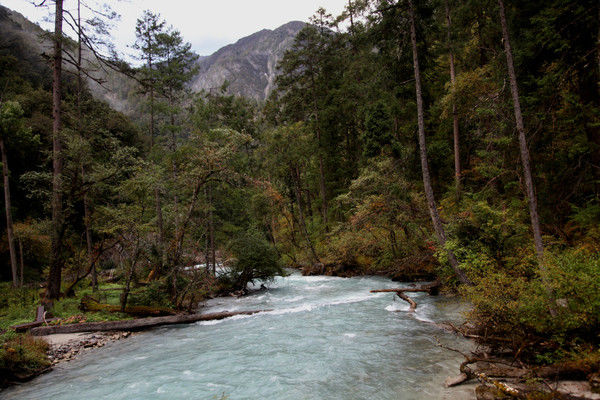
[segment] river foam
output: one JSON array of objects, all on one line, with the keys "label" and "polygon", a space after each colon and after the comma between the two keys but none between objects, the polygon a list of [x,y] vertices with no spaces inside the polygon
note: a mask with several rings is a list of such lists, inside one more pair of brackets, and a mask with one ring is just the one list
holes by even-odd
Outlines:
[{"label": "river foam", "polygon": [[[223,394],[230,400],[272,399],[281,400],[329,399],[334,400],[392,399],[412,400],[448,397],[442,384],[446,376],[456,374],[460,359],[456,354],[445,351],[432,342],[433,335],[455,347],[463,345],[461,340],[420,321],[437,321],[460,318],[460,305],[453,300],[419,294],[414,296],[418,304],[416,313],[407,313],[408,305],[394,299],[394,293],[369,293],[371,289],[400,287],[404,285],[379,277],[344,278],[326,277],[306,277],[294,274],[268,283],[269,289],[239,299],[225,298],[210,300],[204,306],[204,312],[263,309],[268,311],[252,315],[242,315],[222,320],[159,328],[136,336],[126,341],[113,343],[98,351],[93,351],[25,385],[0,392],[0,399],[20,400],[50,398],[57,400],[79,399],[83,393],[89,399],[220,399]],[[456,399],[466,398],[461,394]]]}]

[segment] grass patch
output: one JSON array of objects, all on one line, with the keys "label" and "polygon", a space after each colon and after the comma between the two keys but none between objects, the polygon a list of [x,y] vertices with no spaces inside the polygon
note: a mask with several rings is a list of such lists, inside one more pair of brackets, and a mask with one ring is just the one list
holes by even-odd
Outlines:
[{"label": "grass patch", "polygon": [[48,345],[44,340],[38,339],[26,334],[13,334],[3,335],[3,340],[0,346],[0,386],[4,386],[13,381],[19,381],[27,379],[38,374],[50,366],[50,362],[47,357]]}]

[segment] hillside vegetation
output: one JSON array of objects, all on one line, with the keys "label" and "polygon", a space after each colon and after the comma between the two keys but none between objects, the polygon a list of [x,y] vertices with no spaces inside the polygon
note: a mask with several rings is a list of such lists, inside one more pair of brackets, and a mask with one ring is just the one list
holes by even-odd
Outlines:
[{"label": "hillside vegetation", "polygon": [[108,280],[119,284],[122,311],[130,302],[190,311],[201,298],[226,292],[244,293],[249,282],[273,278],[285,266],[302,268],[305,273],[345,276],[379,274],[402,280],[437,279],[473,304],[469,320],[480,340],[534,364],[598,358],[600,296],[600,66],[598,3],[590,0],[532,1],[420,1],[354,0],[340,17],[319,9],[280,61],[274,91],[264,103],[229,94],[227,84],[218,91],[192,93],[190,87],[198,71],[196,56],[179,32],[149,10],[139,17],[135,47],[142,66],[135,69],[111,59],[112,75],[126,72],[131,86],[128,117],[92,96],[86,83],[68,68],[61,73],[60,125],[56,126],[56,87],[51,65],[32,57],[32,44],[0,37],[0,130],[8,158],[3,160],[9,191],[11,223],[2,218],[1,277],[17,286],[35,287],[44,281],[46,305],[79,294]]}]

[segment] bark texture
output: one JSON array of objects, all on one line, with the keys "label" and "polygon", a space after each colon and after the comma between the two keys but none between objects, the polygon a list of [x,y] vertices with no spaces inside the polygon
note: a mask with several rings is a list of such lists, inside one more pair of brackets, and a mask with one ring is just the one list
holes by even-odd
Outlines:
[{"label": "bark texture", "polygon": [[192,314],[169,316],[145,318],[129,320],[100,322],[94,322],[64,325],[48,326],[38,327],[31,329],[31,334],[35,336],[40,336],[52,334],[67,333],[89,332],[110,331],[118,330],[131,331],[143,330],[165,325],[180,324],[223,319],[238,315],[250,315],[270,310],[254,310],[252,311],[224,312],[205,314]]},{"label": "bark texture", "polygon": [[18,270],[16,253],[14,235],[11,205],[11,200],[9,178],[9,170],[5,145],[4,138],[0,137],[0,149],[2,164],[2,169],[4,190],[5,206],[6,215],[7,233],[9,248],[13,286],[13,287],[17,287],[19,283],[18,274]]},{"label": "bark texture", "polygon": [[[416,92],[417,111],[418,123],[418,134],[423,181],[428,206],[436,235],[441,246],[445,248],[446,244],[446,236],[438,211],[431,183],[427,155],[424,124],[424,117],[422,93],[416,33],[414,6],[412,0],[409,0],[409,6],[410,28]],[[464,284],[472,284],[459,266],[458,262],[454,254],[451,250],[446,250],[448,259],[459,281]]]},{"label": "bark texture", "polygon": [[[513,57],[505,11],[503,0],[498,0],[500,18],[502,27],[504,46],[506,55],[507,65],[517,130],[524,178],[526,187],[526,193],[529,205],[531,223],[533,232],[535,249],[543,283],[550,298],[554,301],[554,298],[551,287],[548,281],[547,272],[544,260],[544,248],[542,239],[541,230],[537,208],[537,199],[531,170],[530,155],[528,149],[520,103],[517,81],[514,65]],[[550,305],[550,312],[554,317],[556,314],[554,307]]]},{"label": "bark texture", "polygon": [[55,21],[54,44],[53,67],[53,167],[52,194],[52,243],[50,268],[47,287],[47,295],[48,299],[58,299],[60,295],[60,290],[62,274],[62,270],[64,262],[63,258],[62,239],[64,227],[63,215],[61,178],[63,166],[62,156],[61,119],[61,99],[62,87],[61,83],[62,69],[62,44],[63,4],[63,0],[55,0]]}]

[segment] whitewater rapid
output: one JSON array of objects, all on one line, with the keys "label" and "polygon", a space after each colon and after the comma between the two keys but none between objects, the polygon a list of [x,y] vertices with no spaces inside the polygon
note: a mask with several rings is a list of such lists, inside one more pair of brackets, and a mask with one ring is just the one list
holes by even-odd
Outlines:
[{"label": "whitewater rapid", "polygon": [[410,294],[419,304],[415,314],[407,314],[408,305],[394,298],[392,293],[368,293],[373,289],[407,286],[379,277],[338,278],[334,277],[305,277],[295,273],[268,283],[268,289],[242,298],[220,298],[205,302],[203,312],[271,309],[261,314],[238,316],[223,320],[160,328],[88,352],[71,362],[60,365],[53,371],[25,384],[0,393],[1,399],[208,399],[271,399],[275,400],[324,399],[330,400],[397,399],[469,399],[464,389],[443,389],[445,376],[457,374],[460,356],[437,346],[437,340],[458,348],[470,346],[465,341],[434,326],[431,322],[459,321],[464,307],[454,299],[428,296],[422,293]]}]

